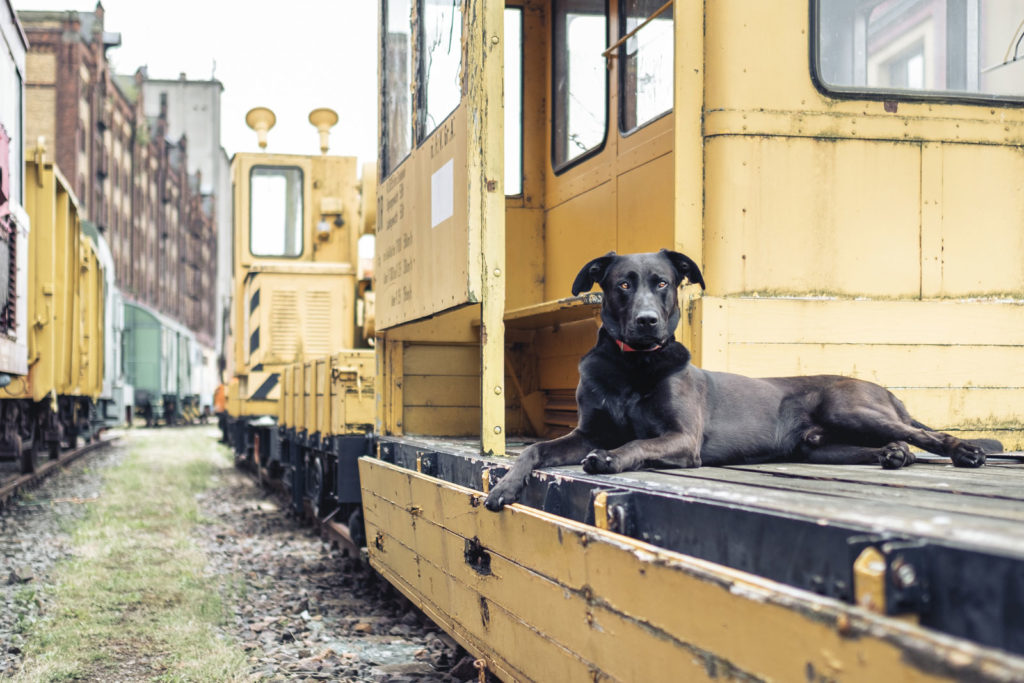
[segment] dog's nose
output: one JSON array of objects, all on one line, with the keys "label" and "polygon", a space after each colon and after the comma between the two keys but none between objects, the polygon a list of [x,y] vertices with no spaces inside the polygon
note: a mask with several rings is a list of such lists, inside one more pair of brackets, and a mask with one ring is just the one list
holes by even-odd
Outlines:
[{"label": "dog's nose", "polygon": [[637,326],[641,328],[652,328],[658,324],[658,317],[656,313],[652,311],[642,311],[637,314],[636,321]]}]

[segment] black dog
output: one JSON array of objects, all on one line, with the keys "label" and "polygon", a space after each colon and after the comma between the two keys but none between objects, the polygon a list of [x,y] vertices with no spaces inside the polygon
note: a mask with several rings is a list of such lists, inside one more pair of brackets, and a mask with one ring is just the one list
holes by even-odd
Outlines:
[{"label": "black dog", "polygon": [[706,371],[689,364],[690,352],[672,337],[680,319],[676,288],[684,281],[705,285],[697,265],[684,254],[663,250],[657,253],[618,256],[613,252],[585,264],[572,285],[574,296],[599,284],[604,293],[598,342],[580,361],[577,394],[579,426],[564,437],[528,446],[488,495],[484,504],[493,511],[518,499],[533,468],[581,463],[587,473],[615,473],[645,466],[691,467],[785,460],[840,464],[877,463],[892,470],[915,462],[907,444],[950,457],[957,467],[981,467],[988,453],[1003,451],[1000,442],[991,439],[963,440],[931,429],[913,419],[900,401],[886,389],[871,382],[834,375],[757,379],[727,373]]}]

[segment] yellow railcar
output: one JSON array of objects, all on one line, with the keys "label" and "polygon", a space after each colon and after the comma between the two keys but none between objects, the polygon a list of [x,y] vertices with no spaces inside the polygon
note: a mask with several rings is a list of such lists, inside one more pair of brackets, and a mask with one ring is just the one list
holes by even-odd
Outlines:
[{"label": "yellow railcar", "polygon": [[381,0],[381,164],[376,251],[377,457],[359,461],[371,564],[503,678],[510,680],[690,680],[713,677],[788,680],[1003,680],[1024,676],[1021,567],[1019,515],[1024,469],[1011,458],[974,473],[923,463],[897,474],[858,468],[784,464],[595,476],[571,467],[533,474],[522,503],[495,515],[481,508],[482,495],[526,442],[564,432],[574,424],[577,363],[596,338],[600,294],[568,297],[577,270],[594,256],[669,248],[688,253],[703,269],[708,291],[685,287],[679,337],[701,367],[758,375],[837,373],[869,378],[891,388],[925,423],[957,434],[990,436],[1020,449],[1024,432],[1023,270],[1019,177],[1024,130],[1018,43],[1024,3],[815,1],[800,3],[526,0],[521,2]]},{"label": "yellow railcar", "polygon": [[[373,203],[375,168],[372,164],[362,169],[362,182],[356,158],[327,155],[326,133],[338,117],[328,110],[314,110],[309,119],[321,132],[321,156],[239,152],[232,161],[234,188],[234,296],[231,328],[227,339],[230,379],[225,390],[225,412],[220,417],[225,440],[232,444],[239,459],[271,479],[284,478],[300,510],[309,505],[316,518],[329,514],[346,523],[360,507],[356,459],[369,451],[374,411],[374,354],[365,337],[367,326],[372,324],[370,280],[358,272],[358,239],[374,228],[373,211],[363,207]],[[246,121],[263,136],[276,120],[268,109],[252,109]]]},{"label": "yellow railcar", "polygon": [[[229,344],[232,361],[231,374],[236,380],[229,388],[229,415],[234,420],[277,413],[278,384],[281,367],[355,346],[355,301],[360,209],[360,188],[355,157],[238,153],[232,160],[235,214],[234,283],[235,292]],[[250,125],[266,130],[275,120],[268,109],[250,111]]]},{"label": "yellow railcar", "polygon": [[94,410],[94,402],[102,390],[104,327],[104,274],[92,242],[82,234],[78,201],[66,180],[54,164],[45,160],[45,150],[40,147],[26,162],[25,208],[32,222],[28,252],[28,353],[28,374],[0,390],[0,399],[16,407],[19,436],[17,447],[24,472],[33,471],[39,452],[48,447],[51,457],[56,457],[62,445],[74,446],[79,437],[92,438],[95,434],[90,418]]}]

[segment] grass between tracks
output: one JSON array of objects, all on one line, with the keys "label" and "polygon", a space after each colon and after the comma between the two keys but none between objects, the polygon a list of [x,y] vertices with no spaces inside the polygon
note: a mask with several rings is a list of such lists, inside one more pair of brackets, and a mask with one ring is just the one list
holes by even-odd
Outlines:
[{"label": "grass between tracks", "polygon": [[195,495],[211,486],[219,469],[228,466],[208,429],[189,429],[128,432],[125,438],[130,452],[124,463],[107,472],[104,491],[74,531],[74,558],[55,567],[52,588],[47,590],[47,615],[29,631],[21,680],[98,680],[217,681],[246,679],[247,666],[237,644],[218,635],[218,627],[228,616],[222,601],[219,579],[205,575],[206,556],[195,544],[192,529],[201,522]]}]

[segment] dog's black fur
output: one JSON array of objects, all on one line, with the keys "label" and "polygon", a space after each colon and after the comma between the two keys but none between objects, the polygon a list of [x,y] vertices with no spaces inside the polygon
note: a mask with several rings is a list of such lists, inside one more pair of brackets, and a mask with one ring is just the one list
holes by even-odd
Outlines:
[{"label": "dog's black fur", "polygon": [[706,371],[689,364],[690,352],[672,337],[680,319],[677,289],[685,281],[705,287],[698,265],[683,254],[662,249],[659,253],[602,256],[583,266],[572,287],[574,296],[599,284],[604,293],[598,342],[579,363],[580,380],[576,394],[579,412],[579,426],[566,436],[528,446],[487,496],[485,506],[494,511],[518,499],[533,468],[582,463],[587,473],[614,473],[649,466],[686,467],[786,460],[842,464],[877,463],[892,470],[915,462],[907,444],[950,457],[957,467],[981,467],[987,454],[1003,451],[1000,442],[988,439],[964,440],[929,428],[913,419],[900,401],[886,389],[871,382],[835,375],[756,379],[728,373]]}]

